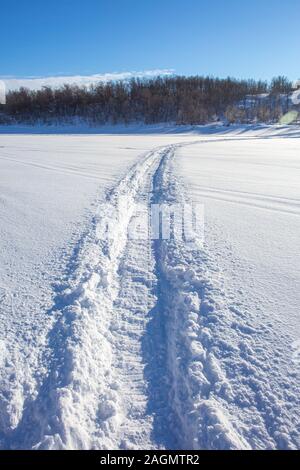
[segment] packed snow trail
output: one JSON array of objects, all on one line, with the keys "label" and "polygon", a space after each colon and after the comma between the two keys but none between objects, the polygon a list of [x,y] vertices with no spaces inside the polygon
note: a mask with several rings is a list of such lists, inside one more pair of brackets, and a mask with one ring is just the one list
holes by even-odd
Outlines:
[{"label": "packed snow trail", "polygon": [[[200,291],[204,289],[204,271],[197,274],[193,270],[191,260],[183,257],[194,257],[198,250],[185,254],[185,241],[172,240],[152,240],[149,232],[134,240],[128,234],[140,214],[140,205],[178,203],[181,190],[171,178],[170,164],[177,145],[155,149],[135,165],[118,185],[108,193],[106,202],[100,205],[93,222],[93,227],[78,248],[77,268],[67,289],[59,296],[51,314],[57,317],[48,339],[51,355],[47,357],[49,373],[37,392],[35,399],[27,403],[20,424],[6,438],[5,448],[65,449],[156,448],[196,448],[213,446],[213,442],[203,437],[207,421],[222,429],[218,436],[219,448],[240,448],[247,445],[212,401],[200,402],[211,386],[223,378],[215,377],[218,367],[212,354],[201,364],[206,354],[200,341],[199,326]],[[109,237],[103,238],[103,230],[109,230]],[[151,229],[146,222],[146,231]],[[117,215],[112,217],[114,209]]]},{"label": "packed snow trail", "polygon": [[[174,232],[170,239],[154,241],[154,246],[161,303],[164,313],[166,334],[167,366],[170,376],[170,390],[169,399],[178,422],[177,437],[181,449],[250,449],[249,443],[238,433],[239,423],[232,424],[221,402],[225,398],[225,403],[230,397],[230,385],[214,354],[214,341],[211,329],[211,324],[207,319],[214,314],[214,302],[213,295],[219,293],[220,273],[211,263],[203,243],[203,220],[197,220],[200,225],[195,233],[191,227],[184,226],[183,230],[188,229],[189,233],[183,232],[180,224],[174,227]],[[176,179],[173,164],[173,152],[169,152],[162,160],[154,178],[153,203],[172,207],[191,208],[191,203],[181,182]]]},{"label": "packed snow trail", "polygon": [[[199,234],[194,233],[192,243],[184,231],[173,224],[171,238],[155,239],[152,235],[148,214],[150,206],[184,207],[190,202],[183,184],[174,176],[173,157],[181,143],[155,149],[140,159],[127,174],[107,195],[106,201],[100,204],[90,229],[77,248],[76,266],[66,289],[58,295],[55,306],[48,312],[54,320],[48,339],[49,352],[45,353],[44,363],[48,373],[32,399],[26,402],[20,423],[2,438],[1,447],[6,448],[63,449],[213,449],[294,448],[296,441],[285,434],[285,415],[278,414],[278,402],[265,382],[263,364],[257,363],[247,345],[238,352],[227,337],[239,331],[243,338],[252,331],[248,319],[230,308],[231,300],[226,297],[220,264],[215,262]],[[257,390],[255,402],[245,403],[250,379]],[[256,337],[260,348],[266,338]],[[238,372],[236,378],[232,374],[232,367]]]},{"label": "packed snow trail", "polygon": [[172,411],[169,406],[168,393],[168,372],[166,368],[166,344],[163,320],[161,316],[161,309],[158,304],[157,283],[148,215],[153,187],[153,175],[160,161],[170,152],[172,148],[167,148],[157,152],[157,156],[150,170],[146,175],[135,200],[136,210],[129,224],[129,229],[132,233],[129,237],[119,266],[120,286],[119,294],[114,303],[114,309],[112,324],[114,350],[113,373],[122,397],[122,411],[123,419],[116,434],[114,448],[138,448],[142,449],[164,447],[170,448],[176,446],[171,425],[172,417]]},{"label": "packed snow trail", "polygon": [[[117,298],[119,287],[118,269],[126,243],[128,226],[135,209],[135,199],[146,176],[154,163],[160,159],[160,152],[154,151],[132,168],[121,182],[108,194],[106,202],[100,206],[93,223],[93,228],[83,242],[78,253],[78,268],[69,288],[58,298],[56,315],[57,321],[49,335],[49,344],[52,351],[49,375],[42,385],[35,400],[26,407],[21,421],[10,438],[18,447],[46,449],[69,448],[110,448],[117,445],[111,436],[115,436],[122,413],[118,404],[119,393],[110,373],[113,368],[113,339],[111,329],[114,302]],[[99,231],[112,223],[112,238],[106,240],[99,236]],[[111,214],[113,209],[117,209],[117,220],[112,221]],[[25,431],[31,429],[30,433]]]}]

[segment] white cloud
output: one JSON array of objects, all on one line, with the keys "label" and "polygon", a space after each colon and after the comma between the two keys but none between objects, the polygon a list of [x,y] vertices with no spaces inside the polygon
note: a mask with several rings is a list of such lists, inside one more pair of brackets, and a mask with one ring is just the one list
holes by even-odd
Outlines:
[{"label": "white cloud", "polygon": [[158,76],[164,76],[173,74],[175,70],[165,69],[162,70],[158,69],[154,70],[135,72],[108,73],[102,74],[97,74],[86,76],[82,75],[72,76],[40,77],[16,78],[11,77],[7,78],[2,78],[2,80],[5,84],[7,90],[16,90],[23,86],[32,90],[39,89],[44,86],[57,87],[67,84],[85,85],[86,86],[99,82],[106,82],[114,80],[127,80],[134,77],[139,78],[150,78]]}]

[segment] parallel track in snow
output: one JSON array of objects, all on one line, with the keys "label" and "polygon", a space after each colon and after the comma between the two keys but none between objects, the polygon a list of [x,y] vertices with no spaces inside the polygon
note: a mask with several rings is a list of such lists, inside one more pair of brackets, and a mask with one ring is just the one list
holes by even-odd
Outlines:
[{"label": "parallel track in snow", "polygon": [[[139,249],[135,242],[128,247],[128,229],[140,200],[150,202],[152,178],[161,160],[170,148],[159,148],[144,156],[110,192],[105,202],[100,204],[92,226],[78,250],[77,268],[69,287],[57,299],[56,321],[48,337],[50,355],[46,357],[48,373],[44,381],[38,389],[34,400],[26,404],[22,418],[16,428],[5,437],[4,448],[68,449],[113,448],[125,446],[142,446],[146,439],[139,440],[135,435],[130,422],[134,422],[134,416],[149,414],[142,423],[149,422],[149,434],[147,444],[150,445],[154,412],[145,411],[148,404],[146,381],[143,377],[145,366],[145,358],[142,353],[147,313],[155,306],[156,296],[153,290],[155,276],[149,265],[154,261],[148,240],[140,249],[141,255],[147,253],[148,261],[143,269],[145,278],[135,279],[128,263],[131,252],[133,264],[138,260]],[[99,232],[107,225],[111,225],[112,230],[109,239],[99,237]],[[128,407],[132,391],[138,404]],[[137,312],[139,303],[134,294],[140,295],[140,321]],[[141,284],[147,286],[143,295],[139,294]],[[118,214],[114,221],[111,216],[113,209]]]},{"label": "parallel track in snow", "polygon": [[[57,301],[56,320],[48,338],[50,356],[46,357],[48,374],[38,390],[34,400],[26,404],[22,418],[15,430],[6,436],[5,448],[66,449],[139,449],[160,448],[175,449],[224,448],[230,449],[251,448],[239,431],[239,422],[231,423],[226,412],[226,404],[231,401],[232,390],[214,352],[213,328],[214,318],[214,296],[218,297],[218,272],[212,281],[209,258],[199,243],[190,245],[179,239],[152,240],[150,235],[135,239],[127,236],[140,211],[140,204],[184,204],[186,197],[172,170],[172,161],[177,145],[155,149],[141,159],[109,193],[105,202],[100,204],[91,228],[78,250],[77,268],[67,290],[62,293]],[[98,235],[108,226],[112,229],[107,240]],[[118,217],[111,218],[115,210]]]}]

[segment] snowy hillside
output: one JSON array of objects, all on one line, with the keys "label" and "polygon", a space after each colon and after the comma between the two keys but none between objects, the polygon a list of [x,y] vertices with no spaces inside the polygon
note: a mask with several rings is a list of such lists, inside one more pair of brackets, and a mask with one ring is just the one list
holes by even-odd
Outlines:
[{"label": "snowy hillside", "polygon": [[[23,133],[17,128],[0,128],[0,448],[5,449],[292,449],[300,448],[300,320],[299,315],[300,153],[300,127],[219,127],[184,128],[116,128],[114,132],[89,130],[90,135],[54,130],[36,129],[36,135]],[[187,207],[192,204],[204,205],[204,245],[200,232],[193,233],[192,244],[187,239],[187,232],[172,223],[172,236],[159,239],[153,236],[148,217],[152,207]]]}]

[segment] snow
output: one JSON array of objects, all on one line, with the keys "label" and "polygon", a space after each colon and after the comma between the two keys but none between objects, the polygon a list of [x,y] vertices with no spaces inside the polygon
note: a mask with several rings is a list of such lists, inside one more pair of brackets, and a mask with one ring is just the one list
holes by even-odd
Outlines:
[{"label": "snow", "polygon": [[253,448],[299,448],[299,376],[295,376],[295,366],[292,360],[291,345],[299,340],[300,332],[299,306],[300,300],[299,291],[296,287],[300,281],[299,233],[300,229],[300,182],[299,140],[291,138],[280,139],[258,135],[254,142],[246,137],[242,140],[212,141],[181,148],[177,156],[179,172],[188,185],[192,199],[205,205],[205,237],[212,264],[221,269],[219,276],[223,284],[217,298],[221,305],[222,317],[217,320],[219,324],[213,335],[216,350],[221,369],[229,377],[233,394],[227,407],[232,415],[246,428],[241,434]]},{"label": "snow", "polygon": [[[250,128],[213,126],[186,127],[137,125],[99,128],[0,128],[0,143],[0,215],[1,219],[0,270],[0,446],[4,449],[26,448],[43,449],[248,449],[299,448],[299,373],[298,348],[300,328],[298,309],[299,259],[297,244],[299,233],[299,127],[259,126]],[[192,243],[178,236],[162,240],[148,238],[148,211],[151,205],[186,205],[193,202],[205,205],[205,244],[198,232]],[[139,229],[140,237],[129,236]],[[109,236],[102,236],[107,227]]]},{"label": "snow", "polygon": [[1,395],[1,429],[6,430],[16,426],[21,416],[24,401],[28,395],[35,393],[36,383],[44,371],[40,362],[46,336],[53,320],[48,312],[61,282],[71,268],[74,247],[86,229],[92,216],[93,204],[100,187],[102,193],[118,176],[120,171],[125,171],[139,151],[129,150],[120,152],[117,145],[111,150],[108,164],[105,143],[99,144],[98,138],[73,137],[21,136],[15,137],[1,136],[0,160],[1,176],[1,210],[0,283],[1,293],[5,296],[7,307],[1,311],[1,329],[5,351],[5,361],[3,361]]}]

